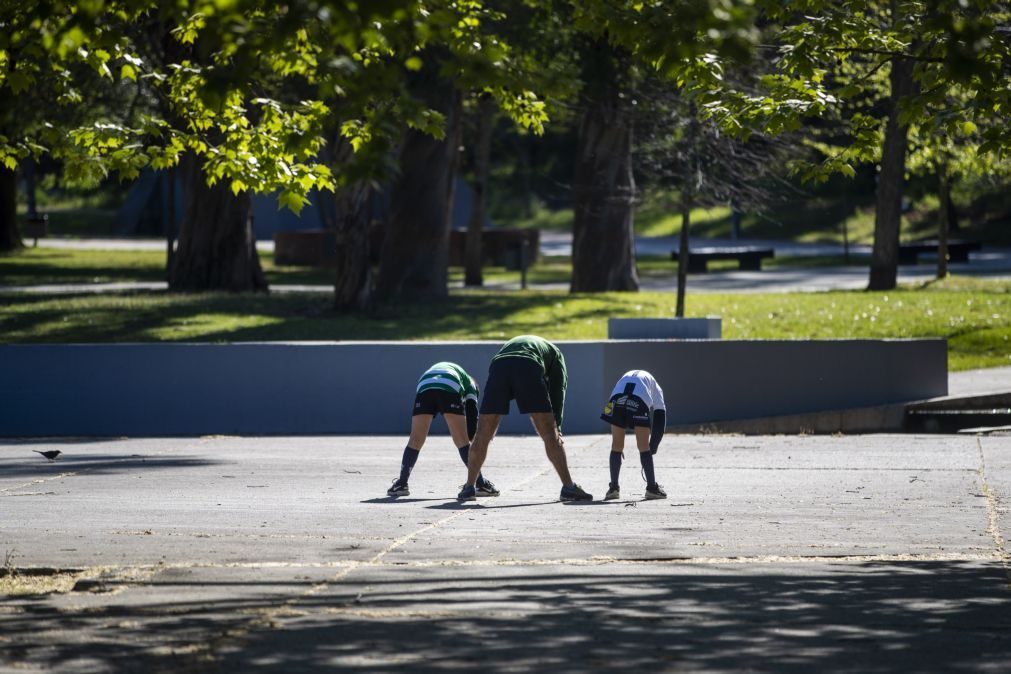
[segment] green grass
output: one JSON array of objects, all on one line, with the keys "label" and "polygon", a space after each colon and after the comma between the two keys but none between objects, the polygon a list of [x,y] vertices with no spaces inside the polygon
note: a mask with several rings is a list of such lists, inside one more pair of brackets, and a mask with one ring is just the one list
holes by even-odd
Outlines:
[{"label": "green grass", "polygon": [[[25,285],[122,282],[139,281],[148,282],[166,280],[165,265],[166,255],[164,251],[86,250],[71,249],[27,248],[17,252],[0,255],[0,285]],[[334,282],[335,270],[306,267],[279,267],[274,265],[270,254],[261,253],[261,261],[268,283],[313,284],[330,284]]]},{"label": "green grass", "polygon": [[[499,340],[529,331],[553,339],[605,339],[609,317],[672,317],[675,299],[672,293],[614,293],[571,295],[563,291],[453,291],[447,301],[383,306],[372,315],[341,315],[331,310],[329,295],[292,294],[251,296],[245,295],[144,293],[71,296],[4,296],[0,311],[0,341],[10,343],[309,340]],[[1011,365],[1011,281],[952,279],[919,287],[908,287],[884,293],[859,291],[795,294],[690,294],[687,303],[689,316],[722,316],[725,339],[816,339],[948,337],[951,370]]]},{"label": "green grass", "polygon": [[[806,198],[774,203],[761,213],[746,213],[742,216],[741,233],[743,238],[794,241],[804,243],[843,243],[843,228],[850,243],[868,245],[873,243],[874,221],[874,204],[871,194],[858,198]],[[634,214],[635,232],[640,236],[676,236],[680,231],[682,219],[675,195],[670,193],[648,193],[641,195]],[[729,238],[731,234],[731,210],[724,206],[696,208],[691,211],[692,236],[704,238]],[[920,200],[913,211],[903,218],[901,237],[905,240],[936,236],[936,210],[939,202],[933,195]],[[548,230],[572,231],[573,209],[550,210],[538,205],[530,218],[504,222],[500,224],[522,228],[535,227]],[[1006,220],[985,220],[962,222],[963,228],[956,236],[1006,244],[1011,238]]]},{"label": "green grass", "polygon": [[[48,216],[48,231],[50,235],[77,237],[115,236],[114,223],[116,209],[97,205],[91,205],[74,202],[68,202],[48,206],[40,204],[39,211]],[[22,206],[18,211],[18,219],[23,225],[27,217],[26,209]]]},{"label": "green grass", "polygon": [[[152,282],[165,280],[165,253],[161,251],[88,250],[70,249],[28,248],[12,254],[0,254],[0,285],[80,284],[136,281]],[[335,271],[325,268],[274,266],[271,254],[261,252],[261,263],[269,284],[330,284],[334,282]],[[532,284],[569,283],[571,276],[571,258],[543,256],[538,263],[528,270],[528,282]],[[763,267],[813,267],[842,266],[846,263],[842,256],[805,256],[778,258],[764,261]],[[676,274],[676,264],[667,256],[643,256],[637,259],[639,274],[644,277],[667,277]],[[520,276],[518,271],[497,267],[486,267],[484,271],[486,283],[517,282]],[[710,271],[736,269],[738,265],[733,261],[710,263]],[[449,277],[451,282],[463,282],[463,268],[451,267]],[[867,266],[867,258],[852,255],[849,264]]]}]

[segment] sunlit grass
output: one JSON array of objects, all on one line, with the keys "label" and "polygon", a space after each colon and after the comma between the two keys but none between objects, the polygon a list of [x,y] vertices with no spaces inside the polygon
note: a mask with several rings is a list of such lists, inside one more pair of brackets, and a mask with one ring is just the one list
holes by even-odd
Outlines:
[{"label": "sunlit grass", "polygon": [[[66,297],[5,295],[0,311],[0,342],[15,343],[189,341],[413,340],[498,340],[529,331],[553,339],[605,339],[609,317],[673,317],[675,295],[663,292],[585,294],[571,295],[563,291],[526,291],[459,290],[443,301],[382,306],[371,315],[346,315],[333,312],[328,294],[241,295],[148,293]],[[951,370],[1011,365],[1011,281],[954,278],[920,287],[910,286],[887,292],[848,291],[786,294],[688,294],[688,316],[721,316],[722,320],[725,339],[838,339],[943,337],[948,339]]]},{"label": "sunlit grass", "polygon": [[[34,248],[30,247],[13,253],[0,254],[0,285],[82,284],[138,281],[149,282],[166,280],[166,253],[162,251],[138,250],[106,250]],[[272,254],[260,252],[260,261],[268,283],[333,284],[336,272],[331,269],[274,265]]]}]

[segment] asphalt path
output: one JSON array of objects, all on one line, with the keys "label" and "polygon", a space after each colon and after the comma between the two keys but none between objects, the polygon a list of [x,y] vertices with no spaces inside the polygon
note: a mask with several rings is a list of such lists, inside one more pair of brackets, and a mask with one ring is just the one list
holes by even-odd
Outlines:
[{"label": "asphalt path", "polygon": [[[757,271],[728,270],[688,276],[689,292],[720,293],[815,292],[833,290],[856,290],[866,288],[869,271],[865,265],[828,267],[778,267]],[[0,285],[0,293],[63,294],[102,293],[168,290],[165,282],[115,282],[106,283],[39,284],[24,286]],[[843,254],[842,246],[832,244],[811,244],[766,240],[692,239],[692,247],[742,245],[774,248],[777,257],[811,257]],[[991,278],[1011,278],[1011,248],[989,248],[983,251],[970,253],[970,262],[949,265],[951,274]],[[125,250],[161,250],[165,244],[161,239],[41,239],[38,244],[43,247],[62,248]],[[900,265],[897,272],[899,283],[923,283],[936,277],[936,269],[929,256],[923,256],[921,265]],[[541,233],[541,254],[546,255],[571,255],[571,233],[546,231]],[[668,255],[677,245],[676,237],[636,237],[637,255]],[[673,292],[677,290],[676,269],[672,262],[669,276],[643,276],[640,280],[642,290]],[[333,285],[287,284],[272,284],[272,291],[282,293],[333,293]],[[518,271],[514,279],[485,284],[489,288],[515,290],[520,288],[520,276]],[[569,283],[548,283],[529,286],[540,290],[568,290]],[[261,252],[273,251],[272,241],[261,241],[256,243]],[[871,250],[866,246],[852,246],[853,255],[867,255]],[[460,281],[453,287],[463,287]]]},{"label": "asphalt path", "polygon": [[[557,503],[559,484],[535,437],[499,437],[492,446],[485,472],[502,488],[502,496],[461,505],[453,499],[464,472],[455,450],[445,436],[431,437],[411,478],[411,496],[392,500],[384,492],[396,474],[404,437],[324,437],[0,440],[0,559],[18,575],[0,580],[8,591],[37,590],[0,601],[0,672],[270,672],[509,671],[1006,672],[1011,662],[1011,515],[1011,440],[1007,437],[885,435],[753,437],[706,435],[667,437],[656,458],[658,478],[670,494],[666,501],[644,501],[637,459],[627,455],[618,502]],[[608,438],[576,435],[565,440],[574,477],[600,499],[607,481]],[[30,450],[56,448],[65,453],[52,464]]]}]

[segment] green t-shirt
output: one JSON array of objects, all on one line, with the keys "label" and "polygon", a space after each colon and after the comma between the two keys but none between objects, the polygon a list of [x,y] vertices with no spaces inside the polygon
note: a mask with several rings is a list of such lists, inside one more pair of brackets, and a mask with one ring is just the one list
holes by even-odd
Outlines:
[{"label": "green t-shirt", "polygon": [[459,365],[449,362],[440,362],[431,366],[420,378],[416,390],[417,394],[429,389],[441,389],[459,395],[462,401],[472,400],[476,402],[478,398],[478,388],[474,379]]},{"label": "green t-shirt", "polygon": [[541,337],[530,335],[521,335],[507,341],[492,360],[517,357],[534,361],[541,367],[548,387],[549,396],[556,422],[561,430],[567,381],[567,375],[565,361],[561,351],[554,345]]}]

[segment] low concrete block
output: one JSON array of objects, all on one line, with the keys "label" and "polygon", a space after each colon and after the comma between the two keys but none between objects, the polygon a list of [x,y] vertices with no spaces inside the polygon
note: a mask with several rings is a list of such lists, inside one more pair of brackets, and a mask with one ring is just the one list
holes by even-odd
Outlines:
[{"label": "low concrete block", "polygon": [[[0,345],[0,436],[160,436],[215,434],[400,434],[408,432],[416,379],[431,364],[444,359],[458,362],[484,386],[488,365],[500,342],[340,342],[328,343]],[[874,406],[936,397],[947,394],[947,353],[945,340],[742,341],[611,341],[558,342],[567,362],[569,377],[563,432],[572,434],[605,432],[599,414],[616,379],[627,370],[640,368],[652,371],[664,389],[671,426]],[[529,421],[513,411],[503,422],[503,433],[534,433]],[[435,430],[445,429],[440,419]]]},{"label": "low concrete block", "polygon": [[704,318],[609,318],[608,323],[608,339],[721,339],[721,317],[706,317]]}]

